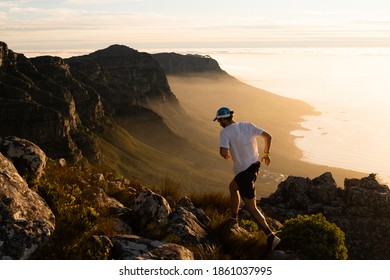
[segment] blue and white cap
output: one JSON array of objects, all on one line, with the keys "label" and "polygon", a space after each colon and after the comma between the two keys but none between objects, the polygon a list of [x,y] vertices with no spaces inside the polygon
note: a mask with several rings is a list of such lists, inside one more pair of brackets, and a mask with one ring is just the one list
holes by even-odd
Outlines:
[{"label": "blue and white cap", "polygon": [[234,112],[230,110],[230,109],[226,107],[223,107],[221,108],[217,111],[216,116],[213,121],[217,120],[217,119],[230,117]]}]

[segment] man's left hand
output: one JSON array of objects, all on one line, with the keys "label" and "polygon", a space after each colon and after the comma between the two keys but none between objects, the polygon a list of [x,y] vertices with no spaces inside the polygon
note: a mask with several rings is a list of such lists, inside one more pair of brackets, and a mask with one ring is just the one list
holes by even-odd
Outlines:
[{"label": "man's left hand", "polygon": [[265,164],[268,166],[271,162],[271,160],[269,156],[263,156],[261,160],[262,163],[264,159]]}]

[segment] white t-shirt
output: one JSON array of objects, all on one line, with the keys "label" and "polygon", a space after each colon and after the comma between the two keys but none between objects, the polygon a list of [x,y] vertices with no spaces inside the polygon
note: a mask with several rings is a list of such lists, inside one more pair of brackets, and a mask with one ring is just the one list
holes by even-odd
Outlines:
[{"label": "white t-shirt", "polygon": [[264,132],[262,129],[249,122],[238,122],[227,126],[220,131],[220,147],[227,148],[229,149],[234,163],[233,168],[235,175],[247,169],[251,165],[259,160],[259,156],[257,143],[256,136],[260,135]]}]

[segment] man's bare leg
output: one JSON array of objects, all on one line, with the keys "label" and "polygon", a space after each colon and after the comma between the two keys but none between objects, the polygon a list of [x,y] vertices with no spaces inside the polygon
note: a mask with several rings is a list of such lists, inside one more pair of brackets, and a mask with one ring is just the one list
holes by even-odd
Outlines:
[{"label": "man's bare leg", "polygon": [[274,250],[281,240],[275,235],[273,233],[269,227],[264,216],[259,210],[256,204],[256,198],[254,197],[253,199],[249,199],[243,198],[246,208],[249,212],[262,231],[267,235],[267,241],[268,249],[270,252]]},{"label": "man's bare leg", "polygon": [[246,208],[253,218],[260,228],[261,229],[268,235],[271,231],[268,225],[264,216],[259,210],[257,207],[256,202],[256,197],[252,199],[243,198],[245,205]]},{"label": "man's bare leg", "polygon": [[239,192],[238,191],[238,186],[237,184],[233,179],[229,185],[230,194],[231,202],[231,209],[232,217],[237,217],[238,215],[240,200]]}]

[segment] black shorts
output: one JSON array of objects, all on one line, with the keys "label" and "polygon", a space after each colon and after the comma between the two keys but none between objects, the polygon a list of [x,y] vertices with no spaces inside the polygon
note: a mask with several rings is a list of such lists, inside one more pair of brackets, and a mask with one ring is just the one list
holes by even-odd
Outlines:
[{"label": "black shorts", "polygon": [[255,183],[261,164],[258,160],[257,162],[253,164],[245,170],[239,173],[234,177],[234,181],[236,182],[238,186],[239,192],[242,198],[251,199],[255,198]]}]

